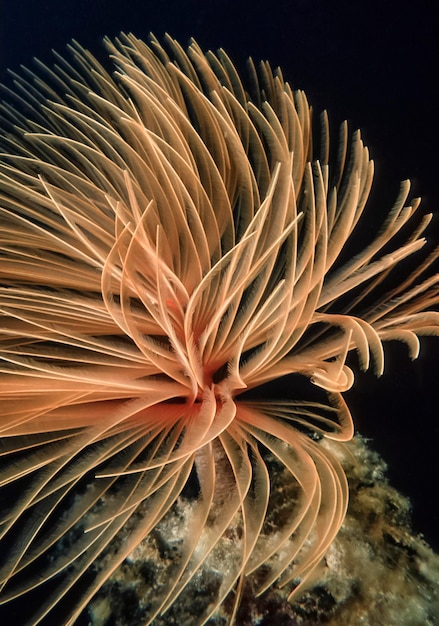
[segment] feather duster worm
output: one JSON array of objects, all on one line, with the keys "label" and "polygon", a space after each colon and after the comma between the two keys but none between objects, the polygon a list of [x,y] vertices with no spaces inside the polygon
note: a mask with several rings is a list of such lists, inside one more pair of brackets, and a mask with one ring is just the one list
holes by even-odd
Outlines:
[{"label": "feather duster worm", "polygon": [[[166,585],[157,585],[148,606],[148,624],[174,603],[232,527],[240,529],[218,591],[198,617],[201,625],[227,600],[232,623],[244,581],[253,577],[257,594],[274,584],[287,585],[292,597],[308,582],[342,523],[349,495],[343,468],[322,440],[347,441],[353,434],[352,420],[340,393],[352,387],[354,377],[346,357],[355,350],[361,367],[383,372],[383,340],[404,340],[413,358],[418,354],[420,334],[439,334],[438,277],[430,270],[438,252],[426,256],[392,286],[389,275],[398,264],[424,247],[422,234],[431,216],[417,217],[418,199],[406,205],[410,183],[402,183],[400,194],[375,236],[354,254],[343,254],[362,215],[372,183],[373,165],[357,131],[349,142],[346,125],[342,126],[337,154],[330,158],[328,121],[323,115],[318,159],[312,152],[311,112],[304,94],[291,88],[267,63],[252,69],[248,94],[225,52],[204,54],[194,41],[186,52],[169,37],[163,47],[153,37],[149,46],[131,35],[106,43],[117,69],[113,77],[76,42],[71,47],[72,63],[60,57],[54,69],[44,67],[45,81],[32,73],[16,78],[15,105],[2,104],[1,210],[0,368],[2,507],[0,513],[1,603],[6,603],[37,590],[39,600],[28,621],[73,624],[102,585],[186,493],[192,482],[191,532],[185,536],[180,558],[169,563]],[[301,374],[323,391],[316,399],[250,400],[242,393],[289,374]],[[296,495],[284,504],[288,514],[272,522],[273,499],[278,496],[274,473],[287,475]],[[116,540],[133,518],[127,540]]]}]

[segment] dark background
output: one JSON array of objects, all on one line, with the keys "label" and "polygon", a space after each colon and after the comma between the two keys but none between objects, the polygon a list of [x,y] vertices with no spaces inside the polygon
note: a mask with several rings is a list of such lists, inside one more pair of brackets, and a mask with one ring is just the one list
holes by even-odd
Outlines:
[{"label": "dark background", "polygon": [[[438,151],[439,147],[438,116],[439,107],[437,3],[433,0],[410,3],[387,1],[270,0],[251,2],[247,0],[206,1],[112,0],[1,0],[0,81],[11,83],[5,68],[19,70],[20,63],[30,66],[33,55],[50,64],[52,47],[62,53],[70,39],[74,38],[104,59],[101,39],[106,35],[115,36],[123,29],[145,39],[150,31],[160,38],[167,31],[184,45],[192,35],[204,49],[223,47],[242,70],[249,54],[256,60],[269,59],[273,66],[281,65],[285,76],[294,87],[304,89],[317,112],[327,108],[334,127],[347,118],[352,131],[359,126],[376,164],[376,182],[368,211],[375,215],[384,214],[397,195],[400,180],[411,177],[414,195],[422,195],[424,208],[436,213],[430,238],[438,240],[439,226]],[[439,549],[439,521],[437,501],[439,472],[438,377],[439,339],[423,339],[420,359],[411,363],[404,346],[390,346],[387,350],[386,374],[378,381],[370,374],[359,375],[355,389],[347,395],[359,432],[373,439],[373,445],[387,460],[392,483],[412,499],[414,527]]]}]

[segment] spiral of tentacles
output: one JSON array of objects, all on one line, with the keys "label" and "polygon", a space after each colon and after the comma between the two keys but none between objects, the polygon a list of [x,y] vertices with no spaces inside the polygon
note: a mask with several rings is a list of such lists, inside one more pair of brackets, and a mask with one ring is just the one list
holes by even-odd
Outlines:
[{"label": "spiral of tentacles", "polygon": [[[292,595],[308,582],[343,521],[349,495],[341,464],[320,440],[344,441],[352,437],[352,420],[340,393],[353,385],[353,373],[345,359],[355,350],[361,367],[383,372],[383,340],[401,339],[416,357],[421,333],[438,333],[438,277],[430,271],[438,252],[423,257],[411,273],[387,288],[389,274],[399,262],[420,250],[429,216],[417,218],[418,200],[405,207],[410,185],[406,182],[376,236],[356,254],[340,262],[340,256],[363,212],[373,179],[373,165],[358,133],[350,141],[344,124],[336,155],[330,159],[328,123],[322,116],[318,158],[313,152],[311,112],[304,93],[295,91],[267,64],[251,68],[248,93],[225,52],[204,54],[194,41],[186,52],[169,37],[163,47],[154,37],[148,45],[130,35],[106,44],[117,69],[113,76],[75,42],[71,47],[72,62],[58,56],[55,68],[16,77],[16,89],[2,106],[1,205],[0,372],[1,421],[0,602],[6,603],[42,587],[44,594],[28,621],[38,625],[62,607],[71,625],[102,586],[184,496],[188,483],[196,483],[191,512],[191,531],[184,535],[180,558],[169,566],[166,585],[156,587],[148,606],[147,624],[172,606],[233,527],[237,538],[218,591],[198,618],[202,624],[229,598],[229,620],[233,621],[244,581],[253,575],[259,594],[273,584],[287,585]],[[291,373],[304,376],[326,393],[325,397],[250,401],[243,393]],[[273,502],[280,497],[275,472],[282,473],[295,493],[273,532]],[[116,540],[128,525],[130,530],[123,542]]]}]

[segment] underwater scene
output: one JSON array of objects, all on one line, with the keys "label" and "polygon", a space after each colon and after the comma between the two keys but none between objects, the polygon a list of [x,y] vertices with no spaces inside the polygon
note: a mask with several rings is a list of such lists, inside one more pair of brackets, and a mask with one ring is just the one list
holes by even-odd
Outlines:
[{"label": "underwater scene", "polygon": [[439,521],[433,505],[438,477],[437,366],[439,339],[439,199],[435,159],[437,140],[437,18],[432,4],[397,13],[392,3],[298,2],[129,2],[49,2],[36,6],[28,1],[5,9],[1,25],[0,190],[0,622],[49,626],[234,625],[435,626],[439,613]]}]

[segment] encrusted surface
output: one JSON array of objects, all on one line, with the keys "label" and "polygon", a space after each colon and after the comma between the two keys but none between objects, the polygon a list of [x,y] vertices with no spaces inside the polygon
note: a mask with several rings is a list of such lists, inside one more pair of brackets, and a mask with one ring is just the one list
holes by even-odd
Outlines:
[{"label": "encrusted surface", "polygon": [[[304,592],[298,600],[290,604],[285,590],[273,587],[259,597],[254,594],[255,581],[250,577],[245,586],[236,621],[241,626],[309,626],[322,623],[336,626],[435,626],[435,616],[439,615],[439,559],[420,537],[413,536],[410,527],[408,501],[390,486],[385,479],[385,464],[376,453],[369,450],[362,438],[358,437],[346,447],[356,462],[345,461],[351,492],[350,504],[346,520],[326,556],[313,587]],[[190,531],[191,503],[180,499],[178,504],[159,526],[136,550],[130,559],[116,573],[89,608],[92,626],[139,626],[146,621],[150,605],[158,588],[167,584],[170,574],[181,558],[181,536]],[[210,603],[220,588],[234,554],[234,546],[239,546],[239,525],[226,536],[172,607],[162,616],[154,619],[153,626],[193,626],[204,608]],[[228,606],[227,600],[219,613],[208,622],[209,626],[226,626],[233,597]]]}]

